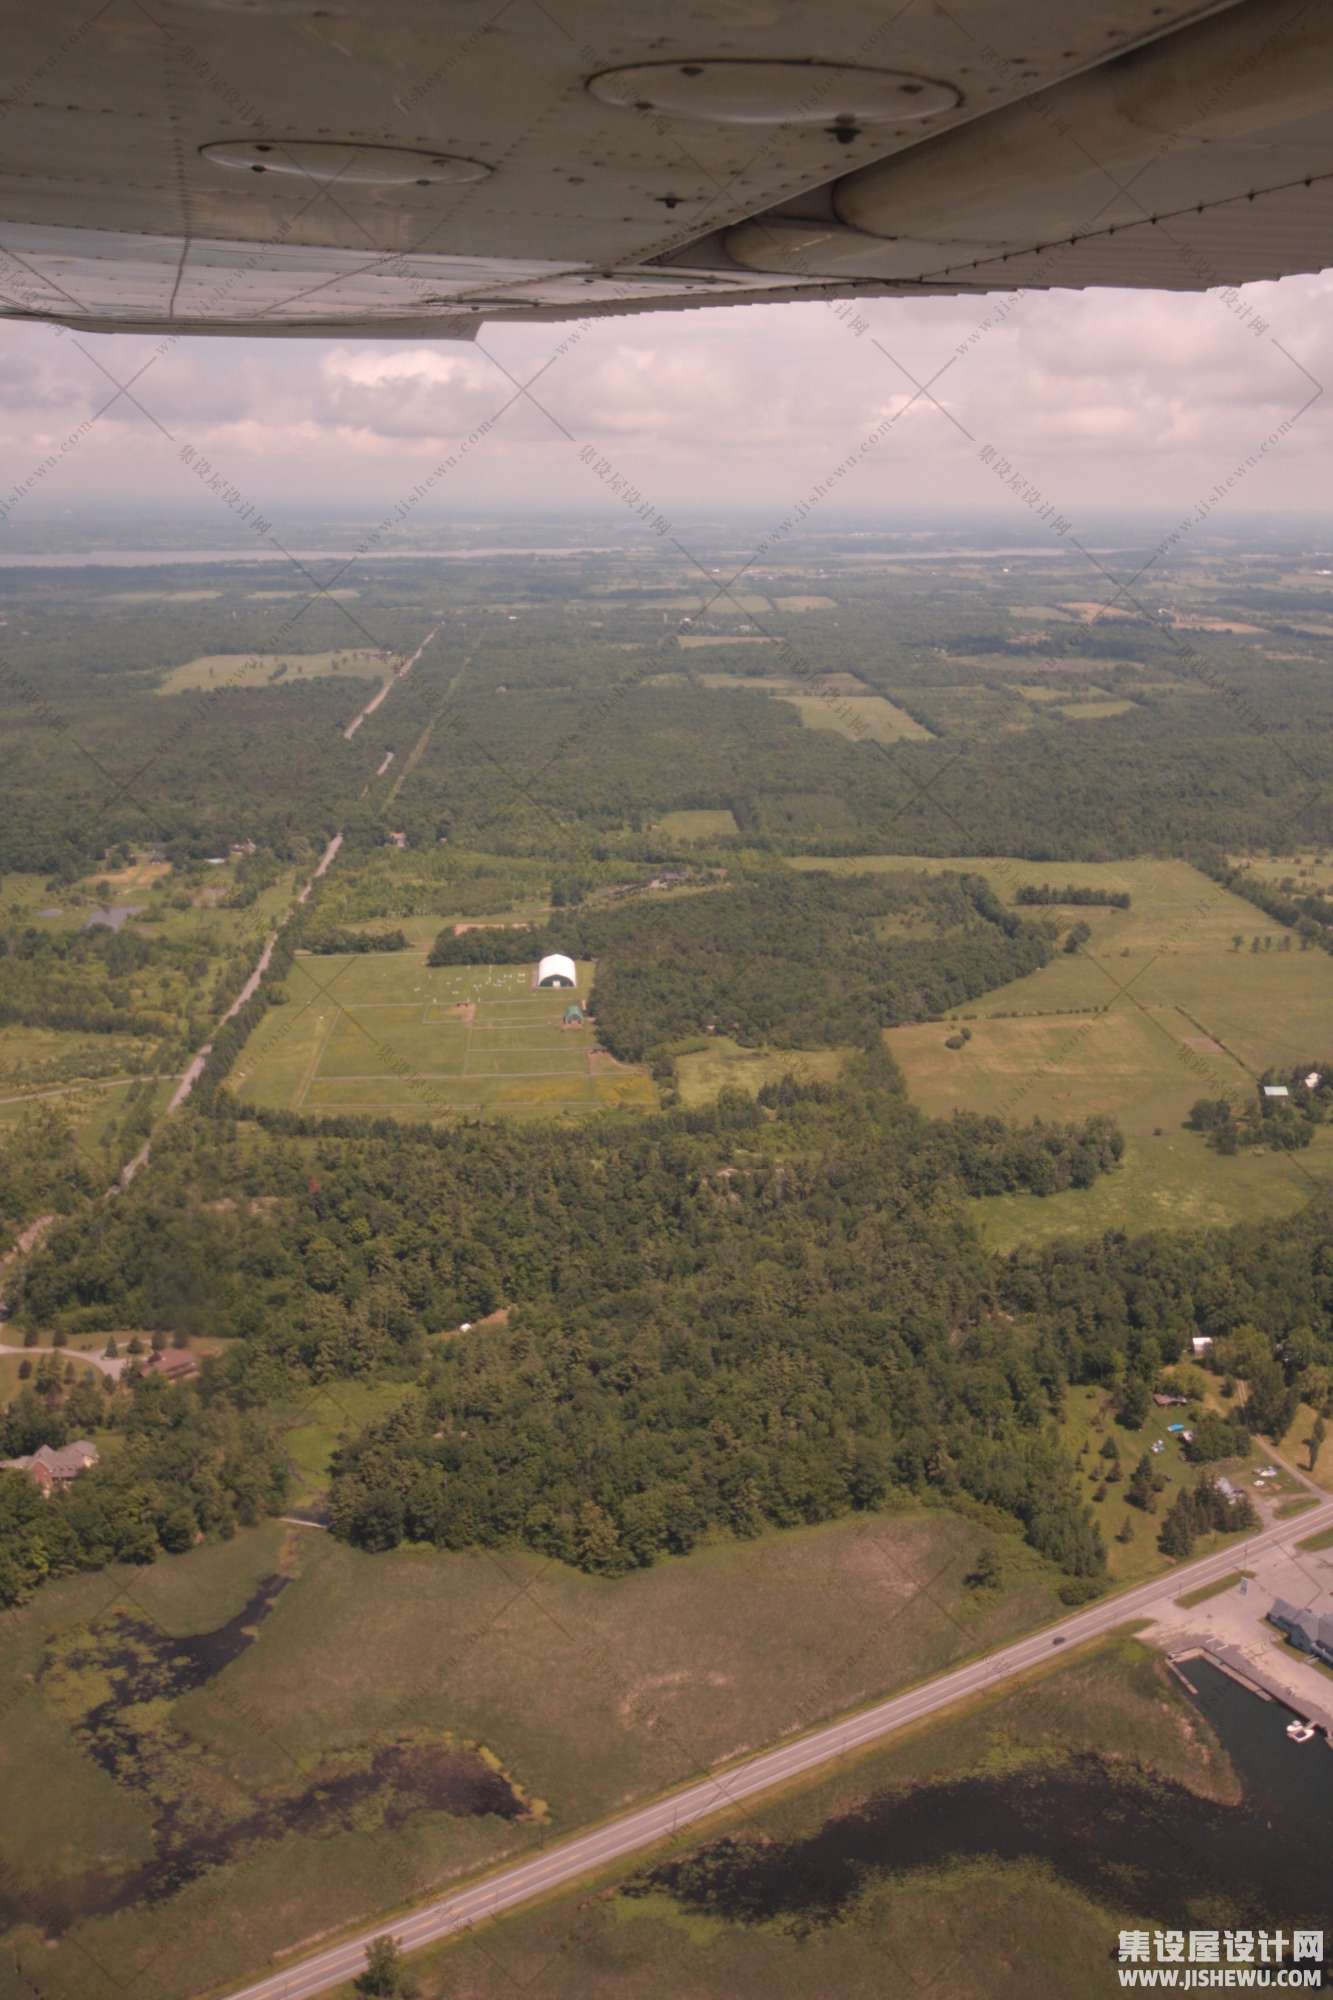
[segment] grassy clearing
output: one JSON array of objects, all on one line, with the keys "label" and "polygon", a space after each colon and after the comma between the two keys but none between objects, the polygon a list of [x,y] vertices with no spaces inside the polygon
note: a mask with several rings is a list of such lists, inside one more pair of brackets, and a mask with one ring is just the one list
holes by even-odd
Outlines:
[{"label": "grassy clearing", "polygon": [[[700,649],[721,646],[752,645],[767,645],[778,643],[766,635],[752,634],[722,634],[696,633],[677,636],[677,645],[684,649]],[[652,676],[654,680],[665,679],[669,676]]]},{"label": "grassy clearing", "polygon": [[[1114,1398],[1094,1385],[1070,1389],[1061,1428],[1063,1441],[1074,1460],[1107,1547],[1110,1573],[1115,1583],[1130,1583],[1170,1571],[1173,1562],[1156,1548],[1162,1520],[1182,1486],[1192,1489],[1202,1469],[1190,1463],[1169,1424],[1188,1421],[1188,1409],[1153,1407],[1141,1430],[1129,1431],[1116,1416]],[[1134,1467],[1145,1452],[1152,1455],[1155,1471],[1167,1481],[1150,1514],[1129,1504],[1124,1493]],[[1223,1474],[1255,1491],[1253,1476],[1257,1461],[1228,1460],[1208,1468],[1210,1473]],[[1107,1485],[1106,1474],[1111,1461],[1101,1455],[1108,1440],[1116,1444],[1122,1478]],[[1228,1537],[1217,1533],[1198,1541],[1196,1554],[1227,1546]],[[1100,1503],[1093,1497],[1105,1483],[1106,1496]],[[1131,1538],[1122,1542],[1117,1538],[1127,1525]],[[1151,1452],[1155,1442],[1163,1445],[1159,1454]]]},{"label": "grassy clearing", "polygon": [[1275,1510],[1278,1519],[1285,1520],[1298,1516],[1319,1504],[1315,1496],[1306,1494],[1300,1497],[1287,1500]]},{"label": "grassy clearing", "polygon": [[1103,719],[1126,713],[1133,709],[1137,704],[1127,700],[1111,698],[1101,699],[1088,699],[1062,705],[1059,712],[1071,720]]},{"label": "grassy clearing", "polygon": [[[1128,1133],[1148,1136],[1158,1127],[1176,1129],[1199,1095],[1247,1094],[1251,1085],[1244,1069],[1220,1049],[1208,1058],[1208,1074],[1202,1077],[1190,1059],[1194,1030],[1178,1014],[1151,1014],[1127,1004],[1105,1013],[972,1020],[972,1038],[958,1051],[947,1048],[952,1026],[935,1021],[885,1031],[884,1042],[905,1072],[913,1095],[931,1114],[944,1115],[964,1107],[1014,1118],[1081,1119],[1095,1110],[1113,1113]],[[1202,1155],[1206,1148],[1194,1138],[1194,1148]]]},{"label": "grassy clearing", "polygon": [[153,1046],[145,1039],[122,1035],[107,1035],[8,1025],[0,1027],[0,1098],[69,1087],[86,1080],[106,1081],[131,1075],[132,1066],[146,1060]]},{"label": "grassy clearing", "polygon": [[157,692],[163,695],[230,687],[259,687],[336,676],[385,680],[398,664],[391,656],[372,648],[351,648],[340,651],[308,654],[245,655],[204,655],[172,669],[160,683]]},{"label": "grassy clearing", "polygon": [[234,1085],[244,1102],[330,1114],[380,1112],[415,1120],[448,1118],[463,1112],[516,1116],[582,1114],[612,1106],[652,1108],[658,1099],[646,1071],[613,1063],[598,1047],[592,1026],[566,1027],[562,1017],[573,999],[586,1003],[594,967],[581,965],[577,990],[533,988],[531,966],[431,968],[422,950],[393,953],[299,958],[286,984],[288,999],[261,1022],[239,1062]]},{"label": "grassy clearing", "polygon": [[[545,2000],[697,2000],[702,1994],[736,2000],[804,2000],[832,1994],[872,2000],[886,1993],[947,1994],[951,2000],[1029,2000],[1033,1992],[1068,2000],[1120,1991],[1110,1955],[1118,1926],[1142,1923],[1141,1889],[1131,1881],[1101,1904],[1043,1864],[958,1855],[933,1866],[880,1873],[870,1856],[855,1899],[838,1921],[807,1926],[777,1921],[746,1923],[684,1905],[665,1892],[633,1897],[617,1894],[618,1878],[609,1876],[410,1961],[424,2000],[501,2000],[513,1990],[540,1992]],[[1012,1773],[1039,1777],[1070,1755],[1102,1755],[1125,1767],[1145,1767],[1207,1799],[1233,1801],[1238,1789],[1226,1755],[1147,1649],[1123,1638],[845,1765],[833,1774],[737,1814],[702,1835],[686,1835],[666,1852],[684,1855],[723,1836],[766,1844],[808,1839],[823,1826],[886,1793]]]},{"label": "grassy clearing", "polygon": [[1265,853],[1248,853],[1236,854],[1229,857],[1234,865],[1250,871],[1258,878],[1273,885],[1288,879],[1293,880],[1300,892],[1333,890],[1333,856],[1321,849],[1310,849],[1281,855],[1272,855]]},{"label": "grassy clearing", "polygon": [[667,813],[657,822],[655,831],[668,839],[690,842],[697,841],[708,841],[733,837],[740,831],[730,809],[712,809],[682,810]]},{"label": "grassy clearing", "polygon": [[[932,860],[889,855],[795,860],[792,866],[851,872],[911,867],[982,872],[1009,904],[1023,885],[1058,883],[1130,894],[1130,909],[1052,906],[1057,921],[1086,921],[1093,935],[1084,949],[983,996],[946,1024],[919,1024],[886,1035],[914,1096],[933,1114],[968,1107],[1016,1118],[1073,1118],[1104,1110],[1120,1122],[1128,1140],[1123,1168],[1088,1192],[1052,1197],[1004,1196],[977,1205],[983,1231],[994,1247],[1114,1228],[1204,1226],[1291,1213],[1333,1174],[1333,1135],[1321,1130],[1309,1151],[1295,1156],[1252,1152],[1224,1160],[1179,1127],[1197,1097],[1226,1095],[1247,1102],[1263,1067],[1318,1057],[1333,1013],[1333,966],[1325,953],[1293,948],[1291,935],[1181,861],[1141,860],[1096,864],[963,856]],[[973,1036],[961,1051],[946,1050],[947,1035],[964,1022]]]},{"label": "grassy clearing", "polygon": [[784,695],[778,697],[796,708],[806,728],[831,731],[854,740],[890,743],[906,740],[929,740],[930,732],[895,704],[882,696],[864,695]]},{"label": "grassy clearing", "polygon": [[971,1212],[987,1247],[1005,1252],[1021,1243],[1047,1243],[1066,1236],[1099,1236],[1110,1229],[1135,1234],[1150,1231],[1225,1227],[1239,1220],[1276,1220],[1296,1212],[1333,1178],[1333,1134],[1323,1131],[1308,1151],[1296,1157],[1248,1151],[1228,1159],[1211,1152],[1188,1131],[1128,1141],[1119,1171],[1102,1177],[1089,1190],[1073,1190],[1047,1197],[1019,1194],[980,1198],[971,1204]]},{"label": "grassy clearing", "polygon": [[1003,901],[1012,902],[1019,887],[1058,883],[1130,894],[1130,910],[1080,908],[1076,914],[1095,928],[1091,951],[1101,945],[1135,955],[1220,949],[1230,957],[1232,935],[1270,934],[1279,941],[1284,931],[1252,906],[1219,886],[1182,860],[1135,859],[1103,863],[1068,861],[1035,861],[1014,857],[967,856],[932,858],[889,854],[873,856],[802,857],[791,860],[792,867],[843,872],[886,872],[911,867],[937,872],[964,870],[985,875]]},{"label": "grassy clearing", "polygon": [[324,1498],[328,1491],[331,1456],[341,1439],[396,1407],[409,1392],[410,1384],[386,1382],[366,1383],[340,1381],[315,1388],[298,1413],[299,1420],[286,1432],[285,1443],[294,1478],[288,1504],[293,1507],[308,1507]]},{"label": "grassy clearing", "polygon": [[1317,1415],[1316,1410],[1309,1403],[1301,1403],[1283,1440],[1273,1448],[1287,1465],[1298,1468],[1305,1478],[1329,1492],[1333,1492],[1333,1449],[1327,1446],[1321,1449],[1313,1467],[1310,1462],[1308,1441]]},{"label": "grassy clearing", "polygon": [[3,1817],[0,1858],[6,1881],[81,1896],[93,1870],[149,1858],[152,1802],[132,1784],[118,1784],[84,1754],[69,1727],[97,1693],[84,1679],[38,1682],[50,1639],[65,1653],[120,1603],[173,1636],[217,1629],[277,1570],[293,1577],[249,1646],[206,1685],[125,1719],[148,1728],[189,1780],[193,1811],[204,1817],[229,1801],[241,1815],[278,1789],[405,1737],[480,1743],[550,1816],[542,1823],[423,1810],[394,1827],[372,1801],[314,1833],[296,1827],[276,1846],[262,1838],[165,1900],[86,1920],[50,1952],[32,1930],[5,1939],[5,1958],[40,1963],[42,2000],[87,2000],[89,1956],[123,1989],[151,1950],[155,1996],[198,1991],[253,1975],[276,1950],[400,1904],[456,1876],[602,1816],[713,1764],[1032,1628],[1056,1609],[1043,1566],[1014,1540],[1003,1543],[1007,1588],[975,1592],[963,1584],[985,1535],[946,1511],[912,1509],[713,1547],[610,1583],[517,1553],[357,1555],[324,1535],[271,1524],[139,1572],[74,1579],[47,1589],[23,1614],[0,1619],[0,1672],[25,1692],[0,1718],[0,1769],[27,1810]]},{"label": "grassy clearing", "polygon": [[850,1052],[842,1049],[796,1050],[750,1049],[726,1036],[716,1036],[702,1049],[676,1058],[679,1091],[683,1103],[689,1108],[713,1102],[723,1087],[737,1087],[756,1093],[766,1082],[775,1082],[788,1073],[806,1082],[835,1080]]},{"label": "grassy clearing", "polygon": [[700,683],[716,690],[748,692],[780,700],[795,708],[806,728],[833,732],[851,740],[890,743],[907,740],[930,740],[931,732],[886,696],[868,693],[863,682],[849,675],[833,674],[814,680],[775,675],[762,677],[704,671],[695,677]]},{"label": "grassy clearing", "polygon": [[1333,1528],[1328,1528],[1302,1541],[1297,1545],[1300,1550],[1311,1553],[1333,1548]]},{"label": "grassy clearing", "polygon": [[[11,1096],[0,1102],[0,1129],[19,1123],[35,1109],[55,1109],[68,1126],[87,1164],[93,1171],[110,1175],[118,1161],[115,1143],[116,1127],[126,1111],[127,1092],[144,1079],[132,1076],[109,1081],[62,1086],[55,1094]],[[164,1110],[175,1086],[175,1079],[169,1077],[152,1085],[151,1118],[156,1119]]]}]

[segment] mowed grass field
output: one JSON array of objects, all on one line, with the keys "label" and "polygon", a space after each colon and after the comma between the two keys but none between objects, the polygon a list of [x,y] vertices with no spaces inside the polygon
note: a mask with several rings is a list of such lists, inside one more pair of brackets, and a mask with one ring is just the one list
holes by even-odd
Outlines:
[{"label": "mowed grass field", "polygon": [[[48,2000],[105,2000],[129,1990],[144,2000],[175,2000],[259,1975],[274,1953],[420,1896],[452,1878],[587,1823],[714,1764],[1031,1629],[1059,1611],[1044,1564],[1013,1539],[1002,1540],[1005,1588],[977,1592],[963,1582],[989,1533],[940,1509],[908,1509],[709,1547],[616,1581],[587,1577],[519,1552],[358,1554],[321,1533],[272,1523],[145,1569],[71,1579],[44,1590],[22,1613],[0,1616],[0,1687],[14,1692],[0,1715],[0,1784],[11,1810],[0,1817],[0,1956]],[[106,1649],[216,1631],[275,1573],[290,1579],[248,1646],[193,1690],[117,1708],[117,1718],[149,1750],[118,1780],[92,1758],[76,1731],[118,1668]],[[448,1742],[478,1746],[533,1805],[525,1818],[402,1803],[384,1789],[338,1806],[338,1778],[394,1744],[422,1753]],[[186,1787],[192,1832],[227,1824],[237,1844],[217,1865],[161,1899],[79,1918],[77,1912],[132,1866],[151,1866],[160,1799]],[[44,1930],[22,1916],[37,1895],[64,1900],[75,1921]],[[264,1814],[311,1787],[322,1795],[317,1825]]]},{"label": "mowed grass field", "polygon": [[[1090,1189],[1051,1197],[991,1196],[975,1207],[985,1237],[995,1248],[1072,1233],[1209,1225],[1291,1213],[1333,1176],[1333,1132],[1323,1128],[1308,1151],[1294,1155],[1250,1151],[1225,1159],[1180,1127],[1191,1105],[1202,1096],[1249,1102],[1265,1067],[1322,1059],[1333,1035],[1333,958],[1318,949],[1300,950],[1291,933],[1180,860],[1138,860],[1101,864],[970,856],[943,859],[891,856],[796,860],[793,866],[851,872],[910,867],[983,873],[1004,901],[1036,919],[1049,914],[1064,927],[1083,920],[1093,934],[1084,949],[978,998],[947,1021],[888,1030],[885,1038],[918,1102],[935,1116],[966,1108],[1025,1122],[1037,1117],[1065,1122],[1102,1110],[1117,1119],[1128,1139],[1123,1166]],[[1097,887],[1131,896],[1130,908],[1016,906],[1017,891],[1027,883]],[[948,1050],[945,1040],[964,1024],[972,1037],[961,1050]]]},{"label": "mowed grass field", "polygon": [[592,1024],[568,1028],[561,1020],[572,999],[586,1003],[593,967],[580,965],[578,988],[535,989],[533,966],[429,967],[424,949],[394,953],[299,957],[285,985],[288,1000],[262,1021],[238,1063],[233,1084],[243,1102],[320,1114],[388,1114],[410,1119],[445,1119],[462,1113],[519,1116],[582,1114],[605,1107],[654,1108],[658,1099],[646,1071],[617,1064],[598,1048]]},{"label": "mowed grass field", "polygon": [[[385,679],[398,665],[392,656],[373,648],[350,648],[342,651],[307,654],[229,654],[201,656],[174,668],[161,681],[156,692],[165,695],[224,687],[249,687],[290,684],[297,681],[336,676]],[[272,681],[278,667],[287,668],[278,682]]]}]

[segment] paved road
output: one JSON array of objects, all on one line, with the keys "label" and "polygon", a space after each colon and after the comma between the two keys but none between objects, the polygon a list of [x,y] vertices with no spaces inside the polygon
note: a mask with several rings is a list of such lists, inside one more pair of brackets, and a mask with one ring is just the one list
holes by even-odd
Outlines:
[{"label": "paved road", "polygon": [[1326,1498],[1298,1518],[1255,1533],[1245,1541],[1071,1615],[1061,1623],[909,1691],[712,1775],[661,1801],[630,1812],[528,1859],[502,1869],[476,1885],[453,1890],[406,1917],[379,1925],[233,1993],[227,2000],[308,2000],[362,1971],[368,1942],[388,1930],[407,1951],[437,1941],[650,1847],[679,1829],[876,1742],[969,1696],[988,1691],[1050,1658],[1055,1647],[1083,1642],[1148,1613],[1154,1604],[1221,1577],[1281,1542],[1302,1539],[1333,1525],[1333,1499]]},{"label": "paved road", "polygon": [[[255,993],[268,968],[281,931],[290,919],[290,914],[270,933],[252,971],[214,1029],[213,1035],[233,1019]],[[203,1073],[215,1042],[211,1038],[196,1053],[181,1076],[163,1115],[163,1120],[173,1117],[189,1097]],[[328,842],[317,865],[294,900],[298,906],[306,902],[315,884],[333,863],[343,843],[343,834],[339,831]],[[122,1169],[107,1196],[127,1189],[151,1157],[154,1132]]]},{"label": "paved road", "polygon": [[81,1366],[87,1366],[117,1379],[127,1365],[127,1358],[108,1358],[102,1352],[83,1351],[70,1347],[58,1348],[47,1346],[17,1346],[0,1344],[0,1355],[15,1355],[28,1358],[53,1354],[64,1360],[71,1360]]},{"label": "paved road", "polygon": [[441,627],[438,622],[411,656],[402,662],[394,674],[387,678],[380,689],[353,718],[343,731],[344,736],[348,741],[355,735],[369,715],[375,712],[384,701],[395,684],[408,676]]}]

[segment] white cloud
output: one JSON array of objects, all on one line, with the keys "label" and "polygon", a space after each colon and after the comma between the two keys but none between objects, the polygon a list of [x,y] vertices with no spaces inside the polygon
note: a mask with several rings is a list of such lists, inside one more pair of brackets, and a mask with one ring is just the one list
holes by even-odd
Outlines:
[{"label": "white cloud", "polygon": [[[1311,380],[1333,373],[1333,273],[1204,296],[1099,292],[861,303],[850,313],[815,304],[653,315],[599,322],[583,333],[561,325],[487,326],[476,344],[228,340],[71,337],[18,323],[0,331],[0,448],[12,479],[112,396],[117,382],[151,362],[131,392],[175,440],[192,443],[255,502],[389,503],[472,432],[486,431],[437,489],[440,506],[594,504],[600,497],[576,446],[594,443],[647,498],[664,507],[750,503],[780,513],[896,410],[904,412],[845,482],[845,504],[996,506],[996,481],[977,461],[978,440],[991,441],[1070,510],[1095,504],[1185,506],[1313,394]],[[43,500],[114,493],[132,456],[136,494],[174,504],[193,492],[172,444],[125,398],[118,400],[43,484]],[[1329,416],[1317,403],[1246,484],[1245,507],[1323,507]],[[906,409],[916,384],[932,385]]]}]

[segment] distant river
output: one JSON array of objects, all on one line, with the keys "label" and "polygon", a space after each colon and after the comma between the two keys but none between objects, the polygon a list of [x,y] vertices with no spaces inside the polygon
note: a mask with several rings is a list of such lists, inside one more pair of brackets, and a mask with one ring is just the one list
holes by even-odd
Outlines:
[{"label": "distant river", "polygon": [[239,550],[142,550],[20,555],[0,552],[0,569],[22,568],[153,567],[231,563],[262,563],[330,561],[461,560],[510,556],[540,556],[570,558],[587,555],[621,553],[621,544],[583,547],[484,547],[443,550],[373,550],[358,554],[354,549],[328,550],[295,549],[287,553],[269,549]]}]

